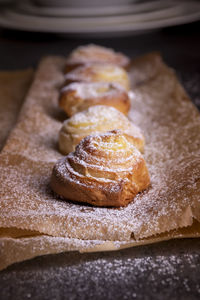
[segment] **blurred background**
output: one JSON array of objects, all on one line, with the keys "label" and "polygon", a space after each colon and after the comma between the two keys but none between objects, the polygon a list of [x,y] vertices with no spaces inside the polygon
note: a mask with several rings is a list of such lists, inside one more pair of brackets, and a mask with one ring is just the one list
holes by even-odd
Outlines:
[{"label": "blurred background", "polygon": [[[0,20],[1,54],[0,65],[1,68],[18,68],[37,63],[37,58],[46,54],[62,54],[67,55],[72,49],[78,45],[93,42],[120,50],[131,56],[154,50],[159,50],[166,56],[167,60],[172,56],[176,56],[177,61],[175,67],[181,67],[180,58],[177,52],[183,53],[192,46],[191,40],[199,35],[200,1],[191,0],[193,1],[173,0],[175,1],[153,0],[148,1],[142,0],[30,0],[0,0]],[[195,47],[193,52],[191,48],[190,56],[199,55],[199,40],[194,42]],[[9,59],[12,55],[12,52],[17,59],[11,63]],[[186,58],[185,65],[189,68],[191,67]]]},{"label": "blurred background", "polygon": [[145,31],[154,30],[176,25],[184,24],[199,20],[200,16],[200,2],[196,0],[185,1],[183,0],[149,0],[151,1],[143,0],[68,0],[0,0],[5,6],[0,16],[0,25],[6,28],[37,32],[54,33],[76,36],[104,37],[113,36],[123,36],[129,34],[139,34]]},{"label": "blurred background", "polygon": [[142,0],[53,0],[0,0],[0,69],[9,70],[20,69],[30,67],[36,67],[41,57],[47,55],[67,55],[76,47],[84,44],[93,43],[112,48],[122,52],[131,57],[137,56],[152,51],[160,51],[165,61],[177,71],[181,79],[185,81],[185,87],[189,86],[190,93],[196,104],[199,105],[199,96],[200,66],[200,1],[193,0],[189,1],[179,0],[152,0],[148,1]]}]

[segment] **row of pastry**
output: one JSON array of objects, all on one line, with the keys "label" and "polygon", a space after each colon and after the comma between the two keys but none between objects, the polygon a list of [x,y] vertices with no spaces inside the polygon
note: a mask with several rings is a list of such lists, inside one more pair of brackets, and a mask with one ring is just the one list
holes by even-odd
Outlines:
[{"label": "row of pastry", "polygon": [[141,192],[149,186],[150,182],[148,170],[144,159],[141,153],[144,151],[144,138],[140,129],[131,122],[126,116],[130,108],[130,96],[129,98],[130,84],[127,71],[130,61],[125,55],[103,47],[92,45],[88,45],[77,48],[71,53],[66,62],[64,87],[60,91],[59,103],[60,107],[64,110],[69,118],[64,122],[59,134],[59,148],[62,154],[66,155],[56,163],[53,169],[51,181],[52,189],[59,195],[64,198],[69,200],[88,203],[97,206],[107,206],[116,207],[125,206],[133,200],[137,193]]}]

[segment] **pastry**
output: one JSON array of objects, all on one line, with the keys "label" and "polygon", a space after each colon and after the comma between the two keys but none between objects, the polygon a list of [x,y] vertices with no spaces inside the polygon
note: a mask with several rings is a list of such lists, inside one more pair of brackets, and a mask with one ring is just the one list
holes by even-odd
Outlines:
[{"label": "pastry", "polygon": [[62,154],[67,154],[75,150],[76,145],[85,137],[94,133],[101,133],[112,130],[116,129],[120,129],[138,149],[139,151],[143,152],[144,148],[144,138],[139,128],[131,122],[120,112],[114,108],[103,105],[97,105],[90,107],[84,111],[76,114],[64,122],[62,127],[59,133],[59,148]]},{"label": "pastry", "polygon": [[121,53],[115,52],[114,50],[100,46],[90,44],[85,46],[81,46],[77,48],[71,53],[67,59],[66,66],[66,72],[68,72],[75,68],[85,64],[89,62],[92,63],[111,63],[120,66],[124,68],[127,68],[130,62],[129,58],[123,54]]},{"label": "pastry", "polygon": [[112,64],[106,63],[98,64],[100,63],[88,63],[73,70],[65,75],[65,85],[69,84],[73,82],[99,82],[117,83],[121,85],[124,89],[128,91],[130,88],[130,84],[127,72],[122,68],[118,66]]},{"label": "pastry", "polygon": [[75,152],[72,152],[57,162],[53,169],[51,180],[51,186],[54,192],[63,197],[69,200],[88,203],[97,206],[117,207],[124,206],[131,202],[137,193],[145,189],[149,186],[150,182],[148,171],[143,157],[141,154],[126,137],[120,130],[114,130],[106,133],[93,135],[85,137],[77,146]]},{"label": "pastry", "polygon": [[101,82],[91,83],[87,83],[82,82],[78,83],[72,83],[66,86],[61,90],[59,100],[59,104],[62,109],[66,112],[69,117],[76,113],[84,110],[91,106],[101,104],[114,107],[123,113],[127,114],[130,108],[130,99],[128,94],[120,85],[113,83]]}]

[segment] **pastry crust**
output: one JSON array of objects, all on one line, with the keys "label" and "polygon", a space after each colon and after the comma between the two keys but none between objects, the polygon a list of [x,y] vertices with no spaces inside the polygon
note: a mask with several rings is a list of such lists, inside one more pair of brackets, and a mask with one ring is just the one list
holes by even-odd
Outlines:
[{"label": "pastry crust", "polygon": [[67,59],[65,70],[67,72],[71,71],[72,70],[77,67],[81,66],[89,62],[92,63],[111,63],[127,69],[130,63],[130,59],[126,56],[120,52],[116,52],[112,49],[99,46],[92,44],[88,44],[90,45],[81,46],[77,48],[73,51],[72,52]]},{"label": "pastry crust", "polygon": [[65,85],[75,82],[88,82],[86,83],[95,82],[100,82],[117,83],[123,87],[126,91],[130,91],[130,83],[128,75],[126,71],[122,68],[116,65],[105,63],[100,64],[98,63],[88,63],[75,69],[65,75]]},{"label": "pastry crust", "polygon": [[59,133],[59,148],[62,154],[67,154],[75,150],[76,145],[85,137],[88,135],[106,132],[116,129],[120,129],[135,146],[139,151],[144,152],[144,137],[140,129],[131,122],[120,112],[114,108],[103,105],[97,105],[91,107],[84,111],[76,114],[64,122],[62,127]]},{"label": "pastry crust", "polygon": [[75,201],[88,203],[97,206],[119,207],[128,205],[133,199],[137,193],[145,189],[149,186],[150,182],[148,171],[143,157],[139,151],[133,146],[122,132],[118,130],[114,130],[106,133],[88,136],[81,141],[76,150],[57,162],[53,169],[51,180],[51,186],[54,192],[67,199]]},{"label": "pastry crust", "polygon": [[130,108],[130,99],[128,94],[120,85],[112,83],[103,82],[91,83],[86,83],[82,82],[80,83],[71,83],[70,85],[66,86],[61,90],[59,100],[59,105],[67,114],[70,117],[76,113],[84,110],[92,106],[96,105],[101,104],[114,107],[123,113],[127,114]]}]

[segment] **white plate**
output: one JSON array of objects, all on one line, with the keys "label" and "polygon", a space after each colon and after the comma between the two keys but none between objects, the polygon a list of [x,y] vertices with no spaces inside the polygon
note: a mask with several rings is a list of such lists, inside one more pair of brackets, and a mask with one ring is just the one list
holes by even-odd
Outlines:
[{"label": "white plate", "polygon": [[0,26],[12,29],[17,29],[26,31],[45,32],[59,33],[81,35],[92,35],[96,37],[98,35],[115,35],[127,33],[138,33],[143,31],[161,28],[195,21],[200,19],[200,3],[191,0],[183,5],[174,5],[174,7],[169,7],[162,10],[152,11],[147,11],[142,13],[138,13],[125,15],[103,16],[91,17],[78,17],[80,18],[72,17],[65,17],[36,16],[22,13],[13,9],[7,9],[0,13]]},{"label": "white plate", "polygon": [[59,28],[69,26],[74,27],[81,27],[81,26],[85,27],[94,26],[99,28],[103,28],[109,26],[125,25],[128,24],[140,23],[157,20],[163,20],[171,18],[177,16],[183,15],[188,13],[188,9],[184,7],[180,6],[172,7],[163,10],[146,12],[145,13],[124,15],[107,16],[83,17],[68,17],[70,18],[62,17],[50,17],[36,16],[23,14],[19,12],[10,10],[6,10],[5,14],[7,17],[20,23],[29,24],[29,23],[37,25],[43,24],[52,27],[57,27]]},{"label": "white plate", "polygon": [[119,15],[135,13],[149,11],[153,11],[162,10],[174,6],[174,1],[172,0],[165,1],[161,0],[155,0],[146,2],[142,2],[123,5],[116,5],[111,7],[107,6],[81,8],[75,7],[74,8],[70,7],[66,8],[66,7],[61,8],[59,7],[46,7],[38,6],[31,2],[31,0],[24,1],[20,1],[17,6],[17,10],[22,13],[35,15],[50,16],[70,17],[79,16],[98,16],[115,15]]}]

